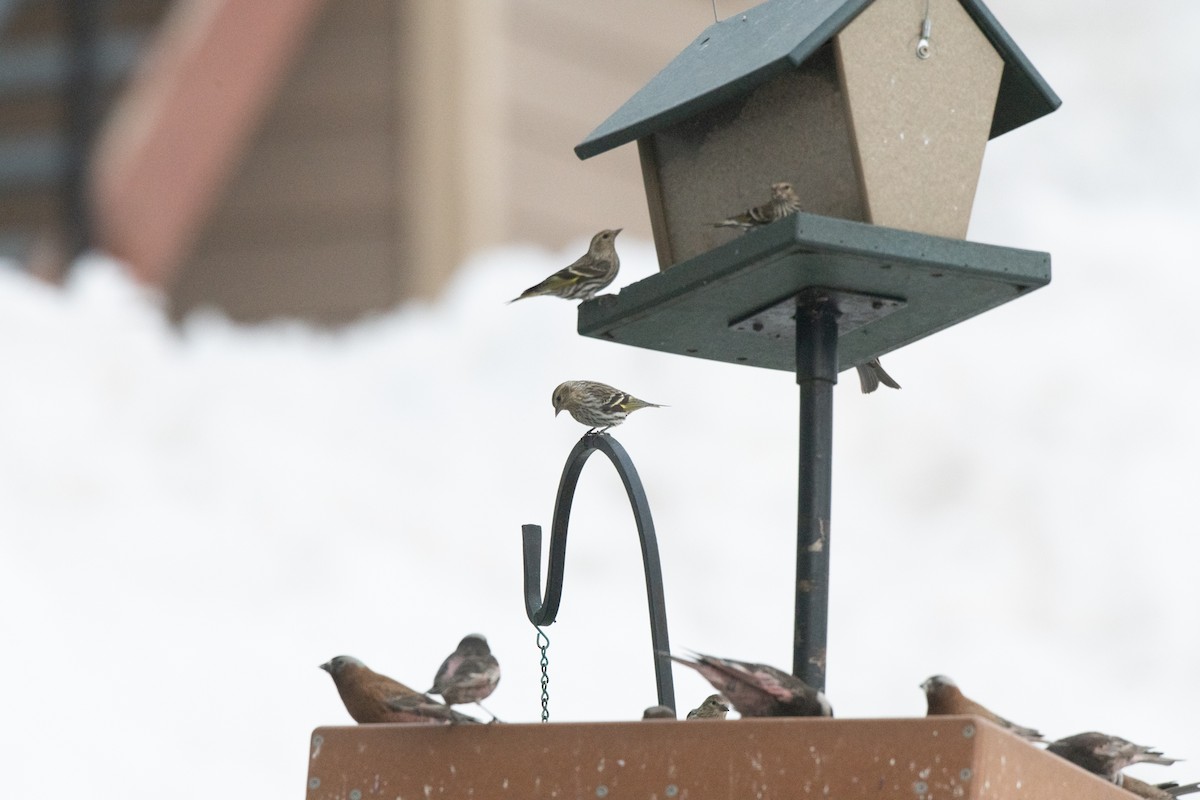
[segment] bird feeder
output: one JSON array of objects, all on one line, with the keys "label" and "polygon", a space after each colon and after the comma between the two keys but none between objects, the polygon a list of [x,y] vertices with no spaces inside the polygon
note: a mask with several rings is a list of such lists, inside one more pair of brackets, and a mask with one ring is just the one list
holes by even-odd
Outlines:
[{"label": "bird feeder", "polygon": [[[986,141],[1055,110],[1059,100],[979,0],[771,0],[713,25],[575,149],[582,159],[637,141],[661,273],[580,305],[577,328],[582,335],[683,355],[795,372],[800,388],[799,495],[793,673],[817,688],[825,685],[832,433],[832,390],[839,372],[1020,297],[1050,281],[1049,254],[964,241]],[[786,719],[448,727],[379,725],[319,728],[312,734],[308,799],[373,797],[670,798],[1009,798],[1127,798],[1126,792],[976,717],[935,717],[909,720]],[[658,559],[637,504],[645,500],[621,466],[624,452],[584,440],[568,460],[554,518],[563,543],[573,483],[589,450],[600,449],[618,466],[635,507],[649,577]],[[792,183],[803,210],[743,235],[711,224],[766,201],[775,182]],[[558,606],[553,543],[548,600],[542,606],[535,572],[541,532],[526,525],[526,605],[535,623]],[[661,597],[648,576],[652,630]],[[671,689],[660,677],[660,696]]]},{"label": "bird feeder", "polygon": [[[712,26],[575,148],[582,159],[637,141],[661,273],[580,306],[579,333],[616,342],[738,364],[794,371],[800,386],[800,464],[794,672],[813,686],[825,686],[833,388],[839,370],[859,365],[1049,283],[1049,255],[964,241],[986,141],[1056,109],[1059,100],[979,0],[772,0]],[[712,223],[766,201],[775,182],[792,183],[803,210],[743,235]]]},{"label": "bird feeder", "polygon": [[738,234],[706,224],[766,201],[771,183],[790,181],[805,212],[957,239],[965,238],[986,141],[1054,110],[1059,101],[981,2],[970,0],[774,0],[712,26],[575,149],[582,159],[637,140],[656,246],[662,269],[701,255]]}]

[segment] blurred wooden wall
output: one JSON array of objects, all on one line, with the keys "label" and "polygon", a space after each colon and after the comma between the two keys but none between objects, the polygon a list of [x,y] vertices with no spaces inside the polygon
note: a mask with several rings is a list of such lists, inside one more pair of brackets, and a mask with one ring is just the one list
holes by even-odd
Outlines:
[{"label": "blurred wooden wall", "polygon": [[[553,248],[586,238],[600,228],[620,226],[637,236],[650,238],[635,147],[629,146],[581,163],[572,148],[713,21],[709,0],[356,0],[324,3],[242,150],[205,217],[164,270],[144,273],[164,285],[176,316],[200,306],[218,306],[239,320],[258,320],[283,315],[336,323],[394,306],[408,298],[434,298],[456,267],[472,252],[509,241],[534,241]],[[755,4],[718,0],[723,18]]]}]

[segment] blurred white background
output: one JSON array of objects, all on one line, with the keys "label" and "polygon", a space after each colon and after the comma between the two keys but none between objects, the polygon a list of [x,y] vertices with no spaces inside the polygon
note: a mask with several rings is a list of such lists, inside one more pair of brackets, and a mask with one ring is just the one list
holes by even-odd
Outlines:
[{"label": "blurred white background", "polygon": [[[485,632],[505,669],[489,707],[507,721],[538,718],[538,655],[521,597],[520,524],[548,524],[562,461],[584,429],[550,409],[550,390],[564,378],[601,379],[671,408],[641,412],[615,432],[638,466],[658,526],[673,646],[789,666],[795,541],[797,393],[793,376],[622,348],[575,335],[575,304],[538,299],[507,307],[503,301],[584,252],[589,230],[573,246],[553,253],[532,244],[481,254],[466,265],[442,301],[328,333],[289,323],[246,329],[200,314],[173,331],[156,301],[99,258],[80,266],[63,292],[0,270],[0,642],[0,751],[11,796],[161,797],[301,796],[312,727],[350,722],[320,662],[344,652],[422,690],[463,633]],[[828,693],[840,717],[923,716],[922,679],[943,672],[1000,713],[1055,737],[1097,728],[1192,760],[1175,768],[1133,770],[1145,779],[1199,779],[1200,604],[1196,597],[1198,445],[1195,298],[1200,295],[1194,239],[1200,212],[1198,3],[1176,0],[1129,6],[994,0],[992,10],[1065,102],[1059,111],[988,146],[970,239],[1052,252],[1054,280],[1049,288],[884,358],[905,389],[861,396],[852,370],[837,389]],[[586,470],[575,506],[562,611],[549,632],[553,720],[634,719],[655,697],[638,541],[617,476],[600,458]],[[622,286],[656,271],[650,243],[622,240]],[[676,671],[681,711],[710,693],[700,678]]]}]

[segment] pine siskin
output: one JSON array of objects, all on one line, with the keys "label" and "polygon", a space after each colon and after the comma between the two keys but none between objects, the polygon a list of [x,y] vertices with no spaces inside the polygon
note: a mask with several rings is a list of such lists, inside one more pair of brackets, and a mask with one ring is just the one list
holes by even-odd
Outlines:
[{"label": "pine siskin", "polygon": [[879,359],[876,358],[856,367],[860,381],[861,391],[865,394],[874,392],[881,383],[891,388],[900,389],[900,385],[884,370]]},{"label": "pine siskin", "polygon": [[719,719],[724,720],[729,710],[729,706],[724,702],[724,698],[719,694],[713,694],[706,698],[701,705],[689,712],[686,717],[688,720],[697,719]]},{"label": "pine siskin", "polygon": [[597,233],[592,239],[587,253],[569,266],[553,274],[538,284],[527,289],[509,303],[535,296],[549,295],[571,300],[588,300],[614,280],[619,270],[619,258],[615,249],[615,238],[624,229],[606,229]]},{"label": "pine siskin", "polygon": [[629,413],[645,407],[661,407],[660,405],[643,401],[605,384],[593,381],[565,381],[553,391],[552,400],[556,416],[563,410],[568,411],[575,420],[591,427],[590,433],[602,432],[623,422]]},{"label": "pine siskin", "polygon": [[771,185],[772,198],[768,203],[754,207],[742,213],[712,224],[715,227],[735,227],[745,231],[774,222],[800,210],[800,201],[791,184],[784,182],[778,182]]},{"label": "pine siskin", "polygon": [[1144,762],[1168,766],[1177,761],[1152,748],[1135,744],[1122,738],[1092,731],[1078,734],[1060,739],[1049,744],[1046,750],[1112,782],[1117,783],[1122,770],[1133,764]]}]

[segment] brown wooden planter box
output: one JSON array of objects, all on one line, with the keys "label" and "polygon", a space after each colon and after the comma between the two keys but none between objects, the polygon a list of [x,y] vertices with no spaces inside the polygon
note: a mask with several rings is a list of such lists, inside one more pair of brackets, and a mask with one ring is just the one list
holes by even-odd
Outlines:
[{"label": "brown wooden planter box", "polygon": [[519,724],[476,726],[369,725],[318,728],[313,732],[306,800],[429,800],[433,798],[505,798],[701,800],[712,798],[759,800],[890,798],[920,800],[1128,800],[1133,796],[977,717],[951,716],[919,719],[763,719],[728,721]]}]

